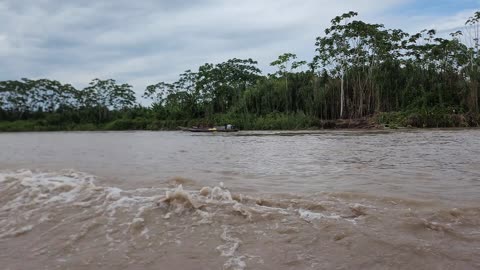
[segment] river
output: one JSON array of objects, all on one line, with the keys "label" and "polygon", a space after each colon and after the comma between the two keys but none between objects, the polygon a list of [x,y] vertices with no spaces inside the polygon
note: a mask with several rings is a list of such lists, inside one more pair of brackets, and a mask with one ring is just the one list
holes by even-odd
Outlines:
[{"label": "river", "polygon": [[276,132],[241,132],[233,134],[200,134],[176,132],[64,132],[42,133],[0,133],[0,263],[3,269],[323,269],[480,269],[480,129],[459,130]]}]

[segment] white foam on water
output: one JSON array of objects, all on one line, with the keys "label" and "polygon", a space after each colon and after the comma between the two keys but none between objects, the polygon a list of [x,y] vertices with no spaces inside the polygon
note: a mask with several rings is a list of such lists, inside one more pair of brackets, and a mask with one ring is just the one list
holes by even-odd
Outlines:
[{"label": "white foam on water", "polygon": [[[106,225],[106,239],[110,242],[115,241],[112,232],[118,231],[118,223],[116,226],[117,212],[121,210],[129,215],[135,214],[131,221],[125,224],[127,229],[132,229],[143,232],[142,236],[148,237],[147,230],[145,232],[143,215],[153,204],[159,196],[149,196],[135,195],[136,191],[127,191],[113,187],[103,187],[94,185],[95,177],[83,173],[72,171],[50,172],[36,172],[27,170],[0,172],[0,191],[6,194],[1,198],[3,203],[0,207],[0,214],[6,218],[0,224],[0,238],[14,237],[28,233],[37,225],[51,221],[52,210],[57,210],[78,207],[86,209],[69,215],[41,235],[46,234],[54,231],[64,224],[73,223],[75,219],[86,220],[92,218],[105,217],[108,221]],[[75,242],[100,224],[93,222],[83,224],[78,233],[69,235],[70,242]],[[116,229],[108,229],[111,225]]]},{"label": "white foam on water", "polygon": [[[105,241],[106,252],[115,252],[134,243],[142,244],[141,238],[150,242],[155,237],[148,219],[155,219],[155,213],[159,213],[159,218],[165,221],[164,226],[175,227],[175,223],[186,217],[191,219],[191,226],[213,225],[217,212],[221,213],[220,217],[236,213],[252,221],[252,208],[234,200],[229,190],[222,184],[215,187],[206,187],[198,191],[187,191],[180,185],[172,189],[156,189],[155,192],[165,192],[152,195],[152,189],[123,190],[115,187],[104,187],[95,185],[95,177],[75,171],[47,172],[36,172],[25,170],[15,172],[0,172],[0,193],[9,190],[8,198],[3,198],[4,205],[0,205],[0,215],[5,216],[10,222],[0,221],[0,238],[9,238],[27,234],[40,224],[54,221],[60,213],[61,219],[39,235],[39,239],[46,238],[64,230],[68,233],[61,244],[55,243],[56,248],[76,250],[80,245],[89,242],[84,240],[103,230],[101,241]],[[224,243],[216,248],[222,257],[227,257],[224,269],[246,269],[245,256],[237,254],[241,240],[232,236],[229,227],[215,227],[224,230],[220,236]],[[176,245],[183,245],[182,234],[163,235]],[[48,250],[48,243],[40,244]],[[12,214],[19,213],[20,219]],[[101,239],[96,237],[93,242]]]},{"label": "white foam on water", "polygon": [[317,220],[326,219],[330,219],[337,220],[341,219],[341,216],[339,215],[331,214],[333,215],[328,215],[320,213],[318,213],[303,209],[299,209],[298,212],[301,218],[306,221],[311,222]]},{"label": "white foam on water", "polygon": [[196,212],[196,213],[201,219],[196,223],[200,225],[203,224],[210,224],[212,223],[212,219],[214,215],[215,214],[211,213],[197,209]]},{"label": "white foam on water", "polygon": [[[6,244],[25,241],[32,240],[31,249],[33,256],[48,256],[56,251],[59,256],[74,256],[76,252],[99,252],[90,256],[103,261],[104,255],[116,264],[118,258],[127,258],[127,263],[162,259],[154,257],[159,251],[184,252],[205,248],[224,269],[243,269],[256,264],[263,264],[263,259],[248,255],[250,247],[256,243],[262,244],[280,234],[280,238],[295,239],[292,244],[275,239],[273,248],[286,253],[292,251],[281,248],[295,248],[299,244],[314,245],[317,241],[324,244],[320,237],[309,242],[310,236],[319,233],[317,223],[337,223],[345,231],[335,232],[335,238],[345,242],[352,241],[358,236],[349,230],[350,222],[369,233],[370,223],[382,222],[382,218],[392,216],[388,208],[383,209],[384,205],[374,206],[335,199],[323,201],[316,201],[322,196],[310,197],[255,198],[232,193],[222,184],[216,187],[205,187],[199,190],[185,190],[182,185],[172,188],[142,188],[131,190],[124,190],[114,187],[96,186],[94,176],[73,171],[48,172],[21,171],[0,173],[0,242]],[[405,210],[407,205],[395,206],[412,225],[418,235],[428,230],[428,237],[441,232],[443,237],[456,237],[459,226],[472,226],[460,237],[478,238],[477,219],[457,209],[447,211],[445,215],[430,215],[423,218],[415,209]],[[401,219],[384,219],[404,229]],[[267,264],[272,262],[267,251],[263,256]],[[298,261],[313,260],[309,257],[301,257]],[[417,237],[411,237],[412,241],[417,241]],[[279,255],[278,261],[285,259]]]},{"label": "white foam on water", "polygon": [[255,208],[257,211],[264,212],[264,211],[271,212],[275,212],[284,215],[290,215],[290,214],[286,209],[277,207],[266,206],[260,205],[256,205]]},{"label": "white foam on water", "polygon": [[244,261],[246,257],[241,255],[235,255],[242,242],[241,240],[232,236],[231,235],[230,226],[222,225],[223,231],[220,237],[225,243],[221,245],[216,248],[221,254],[222,257],[226,257],[230,258],[224,263],[224,269],[241,270],[246,269],[246,264]]},{"label": "white foam on water", "polygon": [[221,252],[221,256],[228,257],[232,257],[240,245],[241,241],[237,238],[232,237],[229,233],[229,226],[224,225],[223,228],[223,232],[220,237],[225,243],[224,245],[221,245],[216,248]]},{"label": "white foam on water", "polygon": [[31,225],[27,225],[20,228],[16,229],[13,228],[8,231],[4,233],[0,234],[0,239],[2,238],[13,237],[17,237],[26,233],[30,232],[33,228],[35,226]]},{"label": "white foam on water", "polygon": [[210,197],[208,197],[212,200],[223,201],[231,201],[233,200],[230,191],[229,191],[223,187],[223,184],[221,183],[220,187],[215,187],[211,190]]},{"label": "white foam on water", "polygon": [[243,216],[247,218],[248,220],[252,220],[252,214],[243,204],[236,202],[232,207],[234,210],[235,211],[239,213]]},{"label": "white foam on water", "polygon": [[233,257],[227,260],[227,261],[224,265],[224,269],[238,270],[242,270],[246,269],[246,264],[244,260],[247,258],[244,256],[239,256],[237,257]]}]

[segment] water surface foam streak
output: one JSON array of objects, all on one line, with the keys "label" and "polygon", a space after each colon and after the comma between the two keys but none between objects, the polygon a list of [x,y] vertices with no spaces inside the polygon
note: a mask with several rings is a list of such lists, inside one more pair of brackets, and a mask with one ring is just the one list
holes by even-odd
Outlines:
[{"label": "water surface foam streak", "polygon": [[189,182],[177,180],[161,187],[126,189],[101,185],[95,176],[75,171],[19,171],[0,171],[0,260],[4,269],[36,269],[40,264],[47,269],[120,269],[318,269],[347,268],[366,269],[478,269],[480,265],[480,207],[469,205],[446,205],[438,201],[405,199],[344,192],[305,194],[278,194],[240,193],[221,184],[215,186],[192,188],[182,185]]}]

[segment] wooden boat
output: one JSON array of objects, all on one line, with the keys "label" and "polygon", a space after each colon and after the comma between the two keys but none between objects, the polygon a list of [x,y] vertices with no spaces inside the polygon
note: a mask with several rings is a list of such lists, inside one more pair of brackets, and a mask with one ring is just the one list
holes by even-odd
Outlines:
[{"label": "wooden boat", "polygon": [[188,132],[237,132],[240,130],[235,128],[227,129],[222,126],[218,126],[220,127],[207,128],[193,127],[189,128],[185,127],[180,127],[179,126],[180,130]]}]

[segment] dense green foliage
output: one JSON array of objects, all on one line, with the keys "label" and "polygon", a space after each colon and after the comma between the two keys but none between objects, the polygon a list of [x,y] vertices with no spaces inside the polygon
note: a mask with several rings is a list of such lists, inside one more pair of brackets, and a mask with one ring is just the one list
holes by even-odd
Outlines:
[{"label": "dense green foliage", "polygon": [[314,127],[325,127],[326,120],[346,118],[361,118],[374,116],[379,122],[394,126],[434,127],[467,126],[479,126],[479,84],[480,76],[479,39],[480,11],[467,20],[464,30],[450,34],[449,38],[438,37],[435,30],[425,30],[412,35],[398,29],[387,29],[383,24],[372,24],[356,20],[357,13],[349,12],[333,19],[323,35],[316,38],[314,59],[310,62],[298,60],[294,53],[285,53],[270,64],[278,70],[274,74],[262,75],[256,61],[249,59],[233,59],[217,64],[204,64],[195,71],[189,70],[179,76],[178,81],[172,83],[160,82],[147,87],[142,97],[151,100],[152,105],[146,108],[138,104],[131,86],[127,84],[118,84],[113,80],[93,80],[88,87],[79,90],[70,85],[44,79],[38,80],[0,81],[0,130],[83,130],[166,129],[195,124],[205,125],[231,123],[245,129],[294,129]]}]

